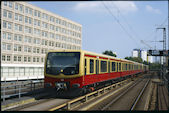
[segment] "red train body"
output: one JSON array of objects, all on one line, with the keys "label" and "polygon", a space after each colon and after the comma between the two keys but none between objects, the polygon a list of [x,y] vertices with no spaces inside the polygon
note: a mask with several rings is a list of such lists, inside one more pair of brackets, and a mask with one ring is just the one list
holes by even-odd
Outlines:
[{"label": "red train body", "polygon": [[57,51],[51,50],[53,51],[49,51],[47,57],[46,55],[45,69],[44,73],[45,77],[45,84],[49,84],[53,87],[57,88],[58,89],[71,89],[75,88],[86,89],[94,88],[98,85],[102,83],[112,82],[112,81],[125,77],[139,73],[143,72],[148,71],[148,66],[128,60],[116,58],[111,56],[103,55],[85,51],[81,50],[73,50],[75,51],[69,50],[63,50]]}]

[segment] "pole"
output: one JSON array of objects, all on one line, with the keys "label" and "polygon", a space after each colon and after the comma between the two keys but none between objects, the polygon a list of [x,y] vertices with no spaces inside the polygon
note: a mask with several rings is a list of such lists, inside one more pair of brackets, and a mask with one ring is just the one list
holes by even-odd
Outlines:
[{"label": "pole", "polygon": [[159,29],[163,29],[163,56],[162,60],[163,58],[162,71],[162,77],[163,79],[166,71],[166,65],[165,61],[166,55],[166,28],[164,27],[162,28],[156,28]]}]

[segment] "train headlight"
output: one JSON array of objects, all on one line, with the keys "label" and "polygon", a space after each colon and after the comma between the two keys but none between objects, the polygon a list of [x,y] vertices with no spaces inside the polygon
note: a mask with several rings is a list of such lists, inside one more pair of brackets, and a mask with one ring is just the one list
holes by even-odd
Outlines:
[{"label": "train headlight", "polygon": [[71,86],[74,88],[79,88],[80,86],[80,84],[78,83],[76,83]]},{"label": "train headlight", "polygon": [[75,74],[75,71],[73,70],[72,69],[71,74]]}]

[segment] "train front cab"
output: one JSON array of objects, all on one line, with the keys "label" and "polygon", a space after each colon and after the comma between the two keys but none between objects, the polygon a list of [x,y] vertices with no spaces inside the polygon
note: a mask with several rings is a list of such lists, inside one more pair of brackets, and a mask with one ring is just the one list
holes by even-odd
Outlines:
[{"label": "train front cab", "polygon": [[[45,77],[44,82],[45,80],[45,87],[46,87],[50,86],[54,88],[60,84],[60,86],[66,86],[65,90],[66,89],[71,89],[69,88],[80,87],[78,88],[82,87],[82,81],[83,79],[82,72],[81,68],[83,64],[82,63],[81,53],[83,53],[79,50],[73,50],[75,51],[69,50],[64,50],[66,51],[60,50],[55,51],[53,50],[52,52],[52,50],[47,53],[50,53],[61,52],[66,54],[70,52],[78,53],[80,54],[78,62],[76,59],[75,59],[78,63],[78,67],[75,68],[78,68],[78,72],[74,74],[71,74],[71,71],[69,75],[70,68],[69,70],[68,68],[70,67],[63,69],[65,68],[60,68],[58,67],[53,70],[51,69],[48,73],[47,70],[48,72],[47,63],[48,58],[47,60],[47,58],[49,54],[47,55],[46,56],[45,64],[44,69],[44,73]],[[66,59],[62,60],[64,61],[59,61],[56,63],[60,62],[62,65],[67,63],[63,63],[66,62]],[[49,72],[51,71],[57,71],[60,73],[58,74]],[[51,64],[54,63],[54,59],[52,59],[51,62]],[[62,58],[65,56],[60,57]],[[68,63],[67,66],[69,65]],[[66,71],[67,68],[67,73]],[[73,58],[72,60],[74,60]],[[71,60],[70,61],[71,63]]]}]

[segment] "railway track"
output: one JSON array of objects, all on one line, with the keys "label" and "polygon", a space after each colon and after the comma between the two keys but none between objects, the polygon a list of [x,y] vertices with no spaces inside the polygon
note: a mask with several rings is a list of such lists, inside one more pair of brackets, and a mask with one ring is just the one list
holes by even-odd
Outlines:
[{"label": "railway track", "polygon": [[[136,81],[140,80],[140,78],[144,78],[141,76],[139,76],[133,79],[127,79],[125,80],[114,84],[103,88],[96,91],[74,99],[61,99],[54,96],[55,95],[47,96],[49,97],[45,99],[41,99],[32,103],[27,104],[22,106],[16,107],[18,108],[9,109],[8,111],[40,111],[47,111],[64,110],[79,110],[78,107],[79,106],[81,106],[89,101],[96,100],[96,98],[102,98],[102,96],[108,94],[109,92],[115,90],[113,91],[118,92],[117,89],[119,89],[123,87],[123,86],[127,86],[126,87],[130,84],[131,84]],[[52,94],[56,94],[51,92],[50,92]]]},{"label": "railway track", "polygon": [[[122,88],[121,86],[125,86],[124,87],[127,86],[132,83],[136,80],[141,78],[141,76],[138,76],[138,77],[133,80],[133,79],[124,80],[124,81],[114,84],[110,86],[108,86],[102,89],[100,89],[96,91],[86,95],[80,97],[72,100],[68,102],[61,105],[55,107],[51,109],[48,110],[50,111],[61,110],[88,110],[88,107],[87,109],[85,108],[83,109],[83,105],[85,105],[86,104],[91,106],[90,104],[92,103],[87,103],[89,102],[97,100],[104,100],[104,97],[101,96],[106,96],[107,93],[109,97],[111,94],[108,93],[113,90],[114,92],[118,92],[118,90]],[[91,104],[95,104],[96,103],[94,103]]]},{"label": "railway track", "polygon": [[[141,109],[137,105],[139,104],[140,106],[140,98],[142,101],[142,94],[145,98],[145,94],[142,93],[145,92],[146,89],[146,94],[148,91],[146,87],[147,87],[151,86],[149,85],[150,79],[148,78],[141,78],[143,79],[139,79],[132,81],[131,81],[123,85],[123,87],[118,87],[118,88],[113,90],[106,94],[103,94],[101,97],[95,98],[92,100],[88,102],[83,104],[84,105],[78,105],[80,106],[70,109],[73,110],[81,110],[79,111],[90,110],[90,111],[93,110],[132,110],[143,109],[143,104]],[[136,90],[130,90],[134,88],[138,89]],[[114,108],[112,108],[112,105],[114,105]],[[127,98],[124,99],[125,96],[127,97]],[[139,92],[139,94],[137,93],[135,92]],[[136,94],[138,95],[134,95],[132,94]],[[129,89],[128,90],[128,91],[125,90]],[[130,94],[128,93],[129,91],[130,93]],[[129,96],[129,95],[131,95],[133,96]],[[125,100],[125,102],[122,101]],[[132,102],[129,101],[132,100]],[[126,94],[128,95],[126,96]],[[147,85],[144,85],[145,84]],[[141,85],[143,86],[140,86]],[[132,98],[133,97],[135,98]]]},{"label": "railway track", "polygon": [[50,93],[47,93],[42,95],[46,95],[43,97],[40,98],[42,99],[37,100],[34,102],[27,104],[21,106],[6,110],[7,111],[46,111],[52,107],[55,106],[62,104],[70,100],[71,99],[62,99],[55,97],[54,93],[51,93],[54,95],[50,95]]},{"label": "railway track", "polygon": [[158,84],[157,89],[158,95],[157,93],[158,97],[157,95],[158,103],[158,110],[161,110],[159,111],[164,110],[168,110],[168,91],[164,85],[160,84]]},{"label": "railway track", "polygon": [[146,80],[142,79],[144,80],[139,80],[134,83],[127,88],[124,89],[126,90],[121,90],[124,92],[118,92],[118,93],[102,102],[103,103],[105,104],[96,105],[95,107],[94,107],[88,110],[103,110],[101,111],[106,110],[131,110],[131,111],[136,109],[139,106],[137,106],[140,101],[141,97],[143,94],[143,93],[148,85],[148,84],[150,80]]}]

